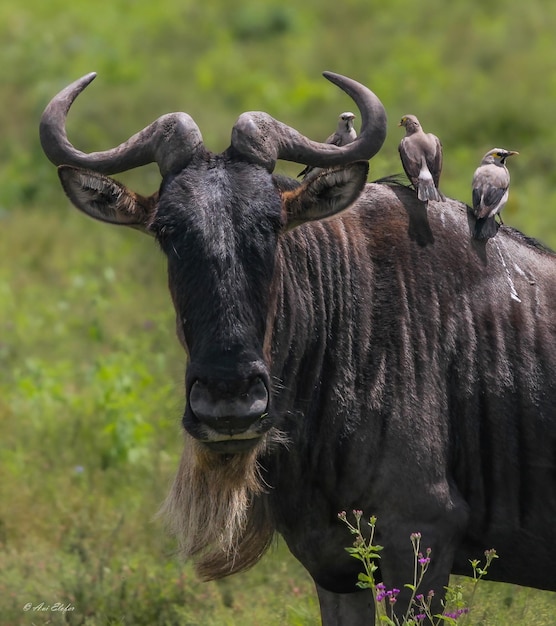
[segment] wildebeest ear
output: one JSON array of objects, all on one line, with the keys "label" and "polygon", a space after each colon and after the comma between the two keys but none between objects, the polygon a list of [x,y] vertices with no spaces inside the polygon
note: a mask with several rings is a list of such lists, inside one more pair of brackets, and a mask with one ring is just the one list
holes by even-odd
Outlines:
[{"label": "wildebeest ear", "polygon": [[334,215],[347,208],[358,198],[364,187],[368,175],[369,165],[367,161],[358,161],[343,167],[328,169],[310,179],[292,191],[288,191],[283,194],[283,201],[287,216],[287,231],[308,221],[320,220]]},{"label": "wildebeest ear", "polygon": [[73,204],[79,209],[95,219],[113,224],[130,226],[149,233],[156,211],[158,194],[148,197],[144,197],[129,190],[122,184],[107,176],[89,170],[65,165],[58,167],[58,174],[65,192]]}]

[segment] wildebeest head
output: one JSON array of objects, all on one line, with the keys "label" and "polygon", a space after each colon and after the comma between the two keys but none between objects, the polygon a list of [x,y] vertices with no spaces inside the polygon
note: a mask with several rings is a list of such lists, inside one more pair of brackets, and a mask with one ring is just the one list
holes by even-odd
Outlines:
[{"label": "wildebeest head", "polygon": [[[41,141],[46,154],[58,167],[62,184],[73,204],[93,217],[111,223],[133,226],[155,235],[168,259],[169,284],[177,314],[177,333],[189,356],[186,378],[187,403],[183,421],[186,431],[215,452],[231,453],[249,450],[273,425],[269,346],[273,308],[273,286],[278,239],[284,232],[309,220],[321,219],[348,207],[357,197],[365,184],[369,160],[380,148],[385,138],[386,118],[383,106],[371,90],[348,78],[325,72],[325,76],[351,96],[361,111],[362,126],[358,139],[345,147],[313,142],[286,125],[261,112],[242,113],[233,128],[230,148],[220,154],[213,154],[204,147],[200,131],[190,116],[182,112],[163,116],[119,146],[108,151],[86,154],[75,149],[67,139],[64,120],[76,96],[94,79],[95,73],[80,78],[57,95],[48,105],[41,120]],[[158,163],[163,179],[159,192],[149,197],[140,196],[107,176],[153,162]],[[295,188],[271,174],[278,158],[327,169],[319,176]]]}]

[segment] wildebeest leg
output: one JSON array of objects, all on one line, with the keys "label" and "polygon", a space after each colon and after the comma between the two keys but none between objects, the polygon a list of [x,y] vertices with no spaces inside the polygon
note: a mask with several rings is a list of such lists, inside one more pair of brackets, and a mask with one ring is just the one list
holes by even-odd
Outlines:
[{"label": "wildebeest leg", "polygon": [[322,626],[375,626],[373,599],[369,590],[345,594],[339,594],[327,591],[315,583],[320,605]]}]

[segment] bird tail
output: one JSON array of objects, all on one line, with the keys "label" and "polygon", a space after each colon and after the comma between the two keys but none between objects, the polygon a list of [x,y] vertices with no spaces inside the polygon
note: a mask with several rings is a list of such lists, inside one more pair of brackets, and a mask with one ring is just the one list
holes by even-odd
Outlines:
[{"label": "bird tail", "polygon": [[443,199],[435,186],[432,178],[428,180],[426,178],[425,180],[420,177],[419,178],[417,187],[418,199],[424,202],[431,200],[439,202]]},{"label": "bird tail", "polygon": [[442,199],[435,185],[431,174],[425,164],[424,164],[419,174],[417,182],[417,192],[419,200],[426,202],[430,200],[437,201],[441,201]]},{"label": "bird tail", "polygon": [[499,226],[496,221],[494,217],[487,217],[483,218],[476,219],[474,230],[474,239],[485,240],[494,237],[497,233]]}]

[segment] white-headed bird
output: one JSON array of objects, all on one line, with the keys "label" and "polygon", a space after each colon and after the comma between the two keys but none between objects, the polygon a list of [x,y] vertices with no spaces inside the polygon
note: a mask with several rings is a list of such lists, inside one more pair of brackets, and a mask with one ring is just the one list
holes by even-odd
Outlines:
[{"label": "white-headed bird", "polygon": [[400,119],[399,126],[404,126],[406,133],[399,145],[399,151],[402,164],[406,174],[416,190],[419,200],[426,202],[430,200],[439,201],[443,199],[438,189],[443,157],[441,141],[433,134],[424,132],[419,121],[416,116],[407,114]]},{"label": "white-headed bird", "polygon": [[[339,115],[336,131],[326,139],[325,143],[340,146],[346,145],[352,142],[358,137],[353,124],[355,116],[352,112],[344,112]],[[311,171],[313,176],[315,174],[321,169],[316,167],[306,166],[297,176],[306,178]]]},{"label": "white-headed bird", "polygon": [[505,163],[507,158],[519,152],[495,148],[485,154],[480,165],[475,171],[472,184],[472,194],[473,210],[476,220],[474,230],[474,238],[483,240],[496,236],[499,226],[494,218],[498,213],[500,224],[503,224],[500,213],[507,201],[509,192],[510,175]]}]

